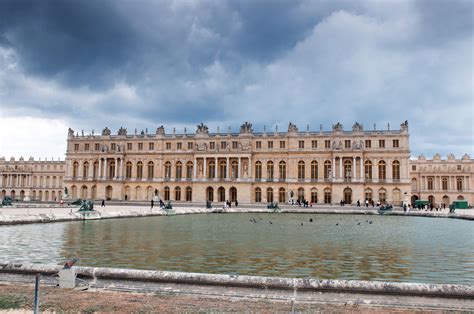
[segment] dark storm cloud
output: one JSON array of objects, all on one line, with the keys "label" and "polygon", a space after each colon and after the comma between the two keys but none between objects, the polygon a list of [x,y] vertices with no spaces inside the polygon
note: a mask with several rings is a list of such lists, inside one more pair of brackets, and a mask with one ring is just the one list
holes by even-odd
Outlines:
[{"label": "dark storm cloud", "polygon": [[[214,127],[231,125],[235,131],[243,120],[251,120],[257,129],[278,125],[283,131],[289,120],[297,122],[301,130],[309,123],[314,130],[322,123],[326,130],[339,119],[348,130],[356,119],[370,129],[375,121],[380,128],[390,121],[393,128],[406,119],[414,126],[412,135],[428,147],[434,147],[442,132],[452,134],[466,132],[461,127],[446,123],[446,116],[461,113],[463,124],[472,125],[472,70],[473,5],[471,1],[307,1],[303,0],[181,1],[140,1],[2,0],[0,4],[0,105],[4,116],[25,114],[62,119],[74,127],[98,129],[106,124],[115,129],[120,126],[153,128],[158,124],[184,126],[204,122]],[[461,150],[472,150],[460,134],[457,138]],[[433,125],[440,127],[428,133],[422,131]]]}]

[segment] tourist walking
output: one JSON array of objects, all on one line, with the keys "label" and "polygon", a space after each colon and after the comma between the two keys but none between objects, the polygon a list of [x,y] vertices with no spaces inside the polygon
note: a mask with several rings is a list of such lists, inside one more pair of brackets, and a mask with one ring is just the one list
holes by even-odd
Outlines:
[{"label": "tourist walking", "polygon": [[151,209],[153,209],[154,205],[154,201],[152,198],[151,203]]},{"label": "tourist walking", "polygon": [[101,207],[105,207],[105,199],[103,199],[101,203]]},{"label": "tourist walking", "polygon": [[238,202],[239,201],[235,200],[235,206],[238,207]]}]

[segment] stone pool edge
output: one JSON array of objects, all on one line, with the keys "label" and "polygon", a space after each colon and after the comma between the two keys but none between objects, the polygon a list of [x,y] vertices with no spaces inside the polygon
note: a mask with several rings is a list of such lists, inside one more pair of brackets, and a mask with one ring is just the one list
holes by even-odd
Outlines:
[{"label": "stone pool edge", "polygon": [[[126,218],[131,218],[155,216],[167,216],[168,214],[160,210],[137,210],[132,207],[125,211],[109,212],[95,212],[91,215],[86,215],[76,212],[62,213],[14,215],[0,215],[0,225],[11,225],[75,221]],[[210,209],[204,208],[179,208],[173,211],[171,215],[205,214],[216,213],[273,213],[266,208],[232,208],[225,211],[215,208]],[[291,208],[289,209],[283,209],[278,213],[324,214],[378,215],[377,210],[335,209],[310,209]],[[389,216],[403,216],[414,217],[445,218],[458,219],[474,221],[474,215],[459,214],[455,213],[451,214],[432,212],[414,211],[406,213],[399,211],[393,211],[384,215]]]},{"label": "stone pool edge", "polygon": [[[291,290],[322,292],[374,294],[408,296],[474,299],[474,285],[438,284],[409,283],[350,280],[321,280],[309,278],[295,278],[216,274],[162,271],[93,267],[74,267],[78,277],[92,280],[103,279],[124,282],[128,281],[141,282],[170,283],[187,285],[233,287],[256,289]],[[40,274],[48,276],[55,276],[63,266],[48,264],[11,263],[0,263],[0,274],[4,273],[24,275]]]}]

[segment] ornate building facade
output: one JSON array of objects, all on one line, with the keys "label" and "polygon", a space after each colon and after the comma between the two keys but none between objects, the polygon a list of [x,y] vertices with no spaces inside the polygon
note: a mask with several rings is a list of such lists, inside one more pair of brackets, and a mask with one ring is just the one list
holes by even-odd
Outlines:
[{"label": "ornate building facade", "polygon": [[454,154],[449,154],[446,159],[441,159],[441,155],[437,154],[430,160],[426,159],[423,155],[420,155],[417,160],[410,160],[410,171],[412,198],[412,202],[418,199],[427,200],[431,203],[436,204],[446,204],[447,207],[453,200],[467,200],[469,204],[474,204],[474,161],[466,154],[460,159],[455,159]]},{"label": "ornate building facade", "polygon": [[259,133],[253,132],[251,124],[246,122],[241,127],[239,133],[224,132],[210,133],[206,125],[200,124],[194,134],[165,133],[163,125],[151,134],[146,131],[129,135],[123,127],[115,135],[106,127],[100,135],[80,135],[69,129],[67,144],[65,185],[71,198],[84,198],[122,200],[151,200],[155,195],[167,200],[182,202],[222,202],[226,200],[248,203],[287,202],[290,198],[310,201],[314,203],[355,203],[358,199],[362,204],[365,199],[397,204],[410,199],[411,193],[410,162],[408,122],[401,123],[399,130],[364,130],[361,124],[355,123],[350,131],[345,131],[340,123],[333,125],[332,131],[299,131],[295,124],[290,123],[286,132],[276,131]]},{"label": "ornate building facade", "polygon": [[4,196],[9,196],[13,199],[37,201],[59,201],[62,197],[63,189],[63,183],[66,165],[65,161],[48,161],[34,160],[31,156],[27,161],[22,157],[18,160],[12,157],[9,161],[2,157],[0,160],[0,196],[3,200]]}]

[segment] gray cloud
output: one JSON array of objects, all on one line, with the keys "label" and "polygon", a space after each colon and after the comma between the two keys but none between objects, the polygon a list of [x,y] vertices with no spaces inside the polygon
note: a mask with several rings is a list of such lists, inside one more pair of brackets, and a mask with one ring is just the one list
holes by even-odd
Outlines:
[{"label": "gray cloud", "polygon": [[[194,125],[201,121],[222,129],[231,124],[235,131],[243,120],[253,121],[257,129],[279,125],[283,130],[289,120],[297,122],[302,130],[309,123],[314,130],[322,123],[327,130],[334,121],[341,121],[348,130],[356,119],[371,129],[374,122],[381,127],[390,122],[393,128],[406,119],[410,121],[414,154],[452,151],[473,153],[472,133],[473,115],[472,77],[473,5],[471,1],[330,1],[159,1],[5,1],[0,1],[0,104],[3,116],[28,115],[59,119],[76,128],[93,128],[126,126],[152,129],[159,124],[194,130]],[[452,123],[448,116],[456,116],[461,123]]]}]

